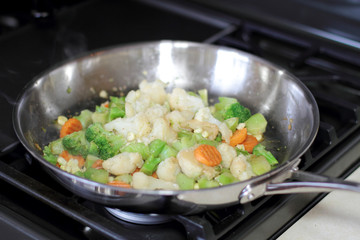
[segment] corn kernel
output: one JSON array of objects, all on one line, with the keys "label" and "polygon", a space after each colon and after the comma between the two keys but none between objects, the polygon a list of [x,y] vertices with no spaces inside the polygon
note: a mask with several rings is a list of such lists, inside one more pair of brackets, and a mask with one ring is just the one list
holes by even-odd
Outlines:
[{"label": "corn kernel", "polygon": [[200,128],[196,128],[198,129],[194,129],[194,133],[202,133],[203,130]]},{"label": "corn kernel", "polygon": [[133,132],[129,132],[127,135],[127,141],[131,141],[135,140],[135,134]]},{"label": "corn kernel", "polygon": [[108,94],[105,90],[101,90],[99,94],[100,97],[103,98],[108,98]]},{"label": "corn kernel", "polygon": [[245,151],[245,148],[243,144],[239,144],[235,146],[237,147],[237,148],[241,150]]},{"label": "corn kernel", "polygon": [[245,123],[239,123],[237,127],[235,127],[239,130],[240,130],[244,128],[245,128]]},{"label": "corn kernel", "polygon": [[57,120],[57,123],[62,126],[62,125],[66,124],[64,123],[69,119],[67,117],[63,116],[59,116]]},{"label": "corn kernel", "polygon": [[203,131],[202,134],[203,137],[206,138],[210,135],[209,134],[207,131]]},{"label": "corn kernel", "polygon": [[263,140],[263,135],[261,134],[255,134],[257,135],[253,135],[259,142]]},{"label": "corn kernel", "polygon": [[95,94],[96,92],[94,88],[92,87],[89,88],[89,89],[91,93]]}]

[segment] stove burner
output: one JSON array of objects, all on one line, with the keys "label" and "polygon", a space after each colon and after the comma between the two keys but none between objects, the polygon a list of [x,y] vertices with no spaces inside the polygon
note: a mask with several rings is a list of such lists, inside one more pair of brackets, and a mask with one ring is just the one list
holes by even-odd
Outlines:
[{"label": "stove burner", "polygon": [[140,224],[145,225],[149,225],[160,224],[172,221],[173,220],[171,216],[158,214],[153,213],[149,214],[136,213],[123,211],[119,209],[115,208],[110,208],[106,207],[105,209],[111,214],[116,217],[122,220],[132,223]]}]

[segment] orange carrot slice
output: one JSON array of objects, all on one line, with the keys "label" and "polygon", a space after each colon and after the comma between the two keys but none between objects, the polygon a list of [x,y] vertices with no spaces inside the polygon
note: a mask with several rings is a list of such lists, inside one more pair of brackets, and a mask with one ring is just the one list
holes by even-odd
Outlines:
[{"label": "orange carrot slice", "polygon": [[247,135],[246,139],[245,140],[242,144],[243,144],[246,151],[250,153],[252,153],[254,147],[258,144],[258,140],[253,136],[251,135]]},{"label": "orange carrot slice", "polygon": [[120,187],[127,188],[131,188],[131,185],[127,183],[121,181],[115,180],[112,181],[107,183],[109,185]]},{"label": "orange carrot slice", "polygon": [[235,131],[233,135],[232,135],[230,139],[230,143],[229,144],[234,147],[239,144],[243,143],[247,137],[247,130],[246,128],[242,128],[242,129],[239,130],[239,129]]},{"label": "orange carrot slice", "polygon": [[69,118],[62,127],[60,131],[60,138],[62,138],[74,132],[82,130],[82,126],[81,122],[77,119],[73,118]]},{"label": "orange carrot slice", "polygon": [[84,166],[85,162],[85,159],[80,155],[71,155],[68,151],[64,150],[59,156],[63,158],[67,161],[71,160],[69,159],[74,159],[78,160],[78,165],[80,168]]},{"label": "orange carrot slice", "polygon": [[103,169],[102,165],[103,161],[104,160],[99,159],[97,160],[93,163],[91,167],[97,169]]},{"label": "orange carrot slice", "polygon": [[215,166],[221,163],[222,159],[220,152],[216,149],[216,147],[209,145],[203,144],[199,146],[194,150],[194,155],[197,161],[198,161],[208,166]]}]

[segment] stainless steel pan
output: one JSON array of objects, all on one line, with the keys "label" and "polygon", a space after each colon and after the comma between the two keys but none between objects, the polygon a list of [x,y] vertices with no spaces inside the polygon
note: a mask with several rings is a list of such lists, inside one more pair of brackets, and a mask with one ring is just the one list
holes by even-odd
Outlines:
[{"label": "stainless steel pan", "polygon": [[[340,188],[359,192],[360,186],[355,183],[348,183],[295,170],[301,157],[314,140],[319,124],[319,115],[317,105],[309,90],[296,78],[283,69],[250,54],[228,48],[204,44],[180,41],[161,41],[128,45],[101,50],[72,60],[52,68],[29,83],[19,97],[13,116],[16,134],[25,147],[42,165],[46,171],[65,187],[81,197],[112,207],[118,207],[126,211],[143,212],[193,214],[207,209],[220,208],[239,203],[245,203],[263,195],[315,191],[329,191]],[[119,93],[119,87],[124,93],[137,87],[144,78],[150,81],[157,79],[169,83],[169,90],[175,86],[189,90],[208,89],[210,97],[225,96],[236,97],[244,105],[248,106],[253,113],[260,112],[264,114],[269,123],[265,136],[265,145],[272,150],[281,163],[279,167],[266,174],[248,180],[217,188],[186,191],[159,191],[124,189],[98,183],[72,175],[47,162],[42,157],[41,148],[58,137],[58,129],[54,123],[58,115],[66,115],[88,108],[93,110],[94,106],[104,100],[98,97],[100,90],[106,90],[110,95]],[[285,179],[299,178],[302,182],[284,182]]]}]

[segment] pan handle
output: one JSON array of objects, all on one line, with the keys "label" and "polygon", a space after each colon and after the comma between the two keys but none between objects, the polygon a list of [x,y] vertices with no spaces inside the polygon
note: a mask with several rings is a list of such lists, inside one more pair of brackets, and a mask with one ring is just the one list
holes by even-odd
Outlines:
[{"label": "pan handle", "polygon": [[291,178],[298,181],[293,182],[271,183],[266,186],[265,195],[283,194],[302,193],[329,192],[336,190],[343,190],[347,191],[360,192],[360,183],[349,181],[344,180],[331,177],[324,176],[297,170],[299,171],[293,171]]},{"label": "pan handle", "polygon": [[[287,164],[278,174],[280,177],[276,182],[266,181],[266,179],[261,181],[252,183],[243,188],[239,195],[240,204],[246,203],[265,195],[287,194],[302,193],[311,193],[330,192],[336,190],[343,190],[347,191],[360,192],[360,183],[350,181],[346,181],[341,179],[319,175],[317,174],[301,171],[297,167],[300,160]],[[286,179],[293,180],[293,181],[284,182]]]}]

